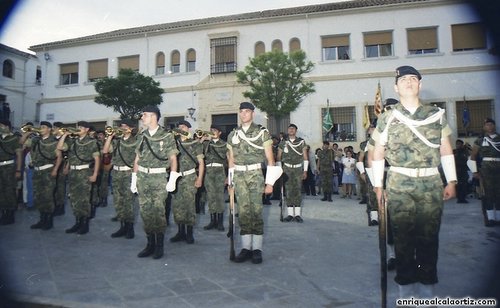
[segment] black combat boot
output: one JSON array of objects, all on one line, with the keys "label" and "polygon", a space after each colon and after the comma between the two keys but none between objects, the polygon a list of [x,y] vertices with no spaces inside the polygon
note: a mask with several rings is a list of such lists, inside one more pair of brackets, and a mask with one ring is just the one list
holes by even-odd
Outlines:
[{"label": "black combat boot", "polygon": [[332,193],[328,193],[327,196],[328,194],[327,200],[330,202],[334,201],[332,199]]},{"label": "black combat boot", "polygon": [[95,217],[96,213],[96,211],[97,205],[92,204],[91,207],[90,215],[89,219],[93,219]]},{"label": "black combat boot", "polygon": [[183,224],[178,224],[178,232],[174,237],[170,238],[170,242],[177,242],[186,240],[186,234],[185,225]]},{"label": "black combat boot", "polygon": [[217,215],[215,212],[214,214],[210,214],[210,223],[208,225],[204,226],[204,230],[209,230],[215,228],[217,223],[216,224],[217,219]]},{"label": "black combat boot", "polygon": [[89,217],[82,217],[81,220],[80,228],[78,229],[77,234],[81,234],[81,235],[85,234],[89,232]]},{"label": "black combat boot", "polygon": [[186,229],[187,229],[186,238],[186,243],[189,244],[193,244],[194,242],[193,231],[193,227],[192,225],[188,225]]},{"label": "black combat boot", "polygon": [[0,223],[2,225],[7,225],[14,224],[15,222],[15,210],[13,210],[7,209],[9,210],[5,210],[4,214],[2,217],[3,220]]},{"label": "black combat boot", "polygon": [[164,254],[164,233],[156,233],[154,234],[155,236],[156,244],[154,249],[153,258],[154,259],[160,259]]},{"label": "black combat boot", "polygon": [[147,233],[147,244],[145,248],[140,252],[139,251],[138,257],[140,258],[147,257],[153,254],[155,250],[155,234],[153,233]]},{"label": "black combat boot", "polygon": [[244,261],[251,260],[252,258],[252,251],[244,248],[244,249],[241,250],[239,254],[235,257],[234,262],[239,263],[246,262]]},{"label": "black combat boot", "polygon": [[65,230],[65,233],[74,233],[78,231],[80,229],[81,221],[80,217],[76,217],[75,220],[76,220],[74,225],[68,229]]},{"label": "black combat boot", "polygon": [[217,229],[218,231],[222,231],[226,230],[224,228],[223,219],[224,221],[223,217],[224,219],[224,213],[217,213],[217,224],[218,224]]},{"label": "black combat boot", "polygon": [[125,238],[130,239],[134,238],[135,234],[134,229],[134,224],[130,222],[125,222],[125,229],[126,235],[125,233]]},{"label": "black combat boot", "polygon": [[263,260],[262,255],[262,251],[257,249],[252,251],[252,263],[254,264],[258,264],[262,263]]},{"label": "black combat boot", "polygon": [[51,213],[44,213],[41,215],[44,215],[44,223],[41,227],[42,230],[48,230],[53,228],[53,214]]},{"label": "black combat boot", "polygon": [[329,194],[325,193],[324,194],[324,195],[322,199],[319,200],[323,201],[327,201],[328,197],[326,196]]},{"label": "black combat boot", "polygon": [[114,238],[121,237],[126,235],[126,223],[123,221],[121,221],[120,224],[121,225],[119,229],[115,232],[111,234],[111,237]]},{"label": "black combat boot", "polygon": [[45,223],[45,217],[44,213],[40,213],[40,218],[38,222],[30,226],[30,229],[41,229],[42,227]]}]

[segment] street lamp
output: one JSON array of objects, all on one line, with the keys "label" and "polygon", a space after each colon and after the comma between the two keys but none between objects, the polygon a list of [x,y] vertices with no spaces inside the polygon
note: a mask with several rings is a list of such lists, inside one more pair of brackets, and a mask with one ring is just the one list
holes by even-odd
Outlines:
[{"label": "street lamp", "polygon": [[188,113],[189,117],[195,121],[196,121],[196,118],[194,117],[193,116],[196,110],[195,108],[191,107],[187,109],[188,111]]}]

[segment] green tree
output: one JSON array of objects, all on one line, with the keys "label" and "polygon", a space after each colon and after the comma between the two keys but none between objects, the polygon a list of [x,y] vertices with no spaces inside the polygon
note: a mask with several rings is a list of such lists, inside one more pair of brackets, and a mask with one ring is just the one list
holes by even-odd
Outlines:
[{"label": "green tree", "polygon": [[163,89],[159,87],[160,83],[155,81],[151,77],[142,75],[142,74],[131,69],[121,69],[117,77],[105,77],[95,82],[95,89],[98,95],[95,99],[95,103],[111,107],[115,111],[119,113],[121,119],[128,118],[139,119],[143,107],[149,105],[158,105],[162,103],[163,99],[162,97]]},{"label": "green tree", "polygon": [[250,64],[245,67],[243,71],[238,71],[236,75],[239,83],[249,85],[250,90],[243,92],[243,96],[250,99],[259,109],[276,118],[278,121],[284,116],[295,110],[304,98],[308,95],[315,92],[314,85],[312,82],[304,80],[304,74],[311,72],[314,67],[313,63],[306,60],[306,55],[304,51],[300,50],[292,52],[288,54],[275,50],[250,59]]}]

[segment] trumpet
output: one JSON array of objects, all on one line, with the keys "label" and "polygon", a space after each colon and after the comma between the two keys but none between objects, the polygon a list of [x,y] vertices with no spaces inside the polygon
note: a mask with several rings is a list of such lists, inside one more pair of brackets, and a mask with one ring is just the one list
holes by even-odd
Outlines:
[{"label": "trumpet", "polygon": [[105,136],[108,137],[113,134],[118,137],[122,137],[123,135],[132,133],[132,129],[126,129],[118,127],[105,126]]},{"label": "trumpet", "polygon": [[80,129],[71,127],[62,127],[58,129],[58,131],[61,135],[67,133],[65,132],[69,132],[69,136],[72,137],[76,137],[80,131]]},{"label": "trumpet", "polygon": [[28,133],[26,132],[37,134],[41,134],[41,128],[32,126],[33,125],[26,124],[22,126],[20,130],[21,130],[22,133]]},{"label": "trumpet", "polygon": [[172,128],[171,131],[174,135],[180,136],[184,136],[187,137],[191,134],[188,132],[186,132],[178,128]]},{"label": "trumpet", "polygon": [[214,138],[215,136],[212,132],[208,131],[204,131],[200,129],[196,129],[194,135],[198,138],[206,137],[210,137]]}]

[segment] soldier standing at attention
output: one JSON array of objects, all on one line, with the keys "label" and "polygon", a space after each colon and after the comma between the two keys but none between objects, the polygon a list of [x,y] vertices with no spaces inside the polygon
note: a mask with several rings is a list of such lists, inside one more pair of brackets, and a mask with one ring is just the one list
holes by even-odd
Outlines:
[{"label": "soldier standing at attention", "polygon": [[[168,192],[174,192],[177,178],[181,175],[176,172],[177,168],[177,157],[178,151],[176,147],[174,137],[172,133],[166,131],[159,126],[160,112],[157,106],[150,105],[143,108],[142,123],[146,128],[142,133],[142,139],[136,150],[136,154],[130,187],[132,193],[138,193],[140,209],[140,214],[142,218],[145,232],[147,236],[147,245],[137,256],[141,258],[153,255],[154,260],[162,257],[164,253],[164,234],[166,226],[165,207],[164,203],[167,197]],[[170,167],[170,176],[167,183],[166,173]],[[166,184],[166,190],[162,189]]]},{"label": "soldier standing at attention", "polygon": [[[248,102],[242,102],[239,107],[239,117],[242,124],[228,135],[228,151],[229,177],[234,179],[234,185],[238,206],[239,220],[242,249],[233,261],[240,263],[251,259],[254,264],[262,263],[262,247],[264,228],[262,197],[263,187],[265,183],[264,194],[272,194],[273,186],[282,173],[281,167],[275,165],[272,147],[272,139],[267,129],[253,122],[255,106]],[[265,158],[267,162],[267,171],[265,181],[262,172],[262,163]]]},{"label": "soldier standing at attention", "polygon": [[179,152],[178,161],[179,171],[181,178],[177,184],[177,190],[172,197],[172,209],[175,223],[178,225],[178,231],[176,235],[169,240],[172,242],[186,241],[189,244],[194,244],[193,229],[196,219],[196,206],[195,202],[197,190],[203,185],[204,166],[204,161],[203,148],[201,143],[193,137],[189,130],[192,126],[188,121],[183,120],[178,123],[178,128],[187,134],[179,134],[176,138],[177,148]]},{"label": "soldier standing at attention", "polygon": [[218,231],[224,231],[224,226],[223,222],[225,205],[224,200],[224,188],[226,176],[225,171],[227,164],[227,143],[220,138],[222,132],[218,126],[212,125],[210,129],[212,137],[207,137],[210,139],[203,143],[204,147],[206,171],[204,181],[204,185],[207,192],[208,207],[211,218],[210,223],[203,229],[208,230],[217,228]]},{"label": "soldier standing at attention", "polygon": [[288,215],[282,221],[289,222],[294,220],[300,223],[304,221],[301,217],[301,206],[302,198],[301,191],[302,181],[306,179],[309,162],[307,148],[307,146],[304,139],[296,136],[297,130],[297,126],[294,124],[290,124],[287,131],[288,138],[284,139],[280,142],[277,156],[277,160],[280,162],[286,176],[285,185],[287,209]]},{"label": "soldier standing at attention", "polygon": [[[470,160],[468,163],[469,169],[473,172],[473,176],[481,180],[481,184],[484,189],[484,202],[486,210],[486,215],[485,226],[490,227],[500,222],[500,140],[500,136],[495,132],[496,124],[493,119],[487,118],[484,123],[484,136],[476,139],[473,146]],[[481,167],[478,169],[476,161],[480,157],[482,158]]]},{"label": "soldier standing at attention", "polygon": [[31,229],[37,229],[48,230],[53,227],[53,220],[54,204],[53,193],[56,186],[56,182],[58,170],[62,161],[62,154],[57,149],[58,140],[51,134],[52,123],[45,121],[40,121],[40,131],[39,136],[28,138],[34,133],[29,131],[24,133],[20,141],[24,147],[31,148],[31,158],[34,171],[33,180],[34,203],[37,209],[40,213],[40,220],[36,223],[30,226]]},{"label": "soldier standing at attention", "polygon": [[[439,232],[443,207],[443,201],[455,197],[456,174],[454,157],[450,140],[451,130],[448,126],[444,110],[434,106],[422,105],[419,99],[419,93],[422,85],[420,72],[410,66],[397,67],[395,91],[400,96],[400,104],[381,114],[372,137],[375,143],[372,162],[374,185],[378,201],[382,201],[382,188],[384,175],[385,157],[391,166],[387,176],[387,205],[391,220],[396,256],[396,273],[395,280],[399,287],[399,297],[408,298],[416,295],[421,298],[433,298],[433,286],[438,282],[437,271]],[[448,183],[444,189],[438,168],[441,164]],[[415,289],[416,282],[419,288]]]},{"label": "soldier standing at attention", "polygon": [[121,121],[120,128],[123,132],[122,136],[115,138],[116,132],[107,136],[103,149],[103,155],[113,153],[112,158],[112,162],[113,166],[112,173],[113,204],[117,213],[117,217],[121,225],[119,230],[111,234],[113,238],[125,236],[128,239],[135,237],[134,228],[135,217],[134,212],[134,195],[130,190],[131,177],[136,153],[135,150],[141,139],[131,133],[136,126],[135,122],[130,119],[125,119]]},{"label": "soldier standing at attention", "polygon": [[321,179],[321,187],[324,195],[321,201],[327,201],[332,202],[333,178],[333,167],[335,156],[333,150],[329,148],[329,142],[324,140],[322,149],[318,153],[318,161],[317,165],[319,174]]},{"label": "soldier standing at attention", "polygon": [[81,121],[77,123],[79,131],[76,137],[66,142],[67,136],[71,133],[67,130],[58,141],[57,149],[61,151],[68,151],[69,173],[68,177],[69,183],[69,194],[73,213],[76,221],[74,225],[65,231],[67,233],[87,234],[89,230],[89,221],[91,214],[91,202],[89,198],[91,191],[92,184],[96,182],[100,165],[100,153],[96,138],[89,137],[88,133],[90,128],[89,122]]},{"label": "soldier standing at attention", "polygon": [[[56,184],[53,195],[54,201],[55,206],[53,216],[60,216],[65,214],[65,207],[66,187],[66,183],[67,173],[65,173],[65,168],[67,161],[68,156],[67,152],[61,152],[61,156],[62,160],[57,173]],[[54,122],[52,125],[52,134],[56,140],[59,140],[63,134],[60,130],[63,126],[63,122]]]},{"label": "soldier standing at attention", "polygon": [[[370,179],[371,175],[371,170],[368,164],[368,155],[367,155],[369,144],[369,139],[360,143],[360,150],[356,165],[356,167],[360,174],[360,181],[366,185],[366,194],[361,197],[366,200],[367,208],[368,216],[369,214],[368,226],[378,226],[378,207],[376,198],[375,193],[373,189],[372,183],[373,179]],[[371,123],[367,131],[367,137],[370,138],[375,128],[376,124],[376,120],[372,123]]]},{"label": "soldier standing at attention", "polygon": [[16,190],[17,180],[21,179],[22,153],[22,147],[19,141],[19,137],[15,135],[11,132],[11,122],[7,119],[0,119],[0,201],[0,208],[1,214],[0,221],[0,225],[7,225],[15,223],[15,213],[17,206],[17,201]]}]

